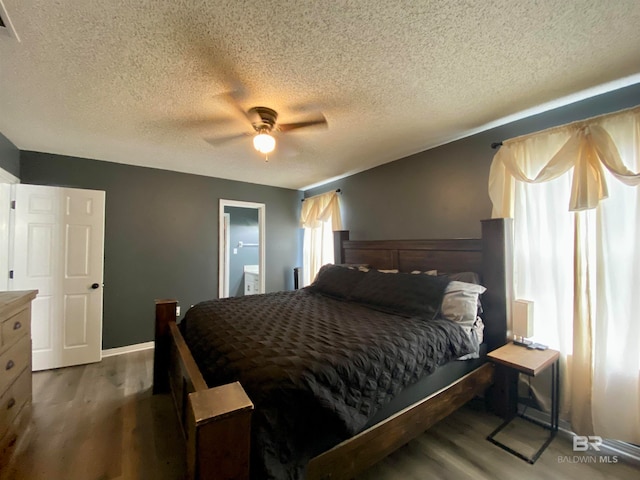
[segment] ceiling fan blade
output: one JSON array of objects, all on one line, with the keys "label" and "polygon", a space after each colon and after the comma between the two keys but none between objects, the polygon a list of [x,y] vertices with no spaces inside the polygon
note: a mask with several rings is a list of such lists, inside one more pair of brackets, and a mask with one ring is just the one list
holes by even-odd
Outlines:
[{"label": "ceiling fan blade", "polygon": [[275,154],[284,158],[292,158],[297,156],[301,154],[302,149],[300,145],[293,136],[277,135],[276,137],[277,141],[276,145]]},{"label": "ceiling fan blade", "polygon": [[234,109],[235,113],[240,117],[246,119],[251,125],[258,120],[259,120],[259,116],[254,112],[248,111],[250,112],[245,111],[240,105],[238,98],[236,98],[240,95],[233,91],[229,92],[225,92],[215,96],[222,100]]},{"label": "ceiling fan blade", "polygon": [[221,137],[205,138],[204,140],[208,143],[213,146],[220,146],[233,141],[242,139],[252,135],[252,133],[245,133],[237,134]]},{"label": "ceiling fan blade", "polygon": [[327,127],[328,123],[324,117],[318,119],[301,122],[284,124],[278,124],[277,129],[282,132],[287,132],[292,130],[314,126],[323,126]]},{"label": "ceiling fan blade", "polygon": [[174,125],[183,128],[197,130],[209,129],[210,130],[217,127],[229,125],[231,118],[185,118],[183,119],[177,119],[171,122]]}]

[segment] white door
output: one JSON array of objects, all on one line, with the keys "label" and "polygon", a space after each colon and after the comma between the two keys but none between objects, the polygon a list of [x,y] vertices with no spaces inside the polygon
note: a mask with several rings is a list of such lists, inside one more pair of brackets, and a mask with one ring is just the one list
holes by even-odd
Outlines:
[{"label": "white door", "polygon": [[19,184],[15,186],[15,220],[12,277],[10,288],[14,290],[39,289],[39,294],[32,304],[32,363],[33,371],[101,361],[102,330],[104,227],[105,192],[99,191]]}]

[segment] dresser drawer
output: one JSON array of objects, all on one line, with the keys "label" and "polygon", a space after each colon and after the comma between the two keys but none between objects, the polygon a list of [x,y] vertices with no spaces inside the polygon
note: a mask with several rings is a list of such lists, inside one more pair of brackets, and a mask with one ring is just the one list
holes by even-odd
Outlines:
[{"label": "dresser drawer", "polygon": [[31,340],[29,335],[23,337],[0,356],[0,392],[4,392],[7,388],[18,376],[26,367],[31,370],[30,366],[31,352]]},{"label": "dresser drawer", "polygon": [[29,369],[24,369],[20,375],[4,394],[0,395],[0,439],[4,436],[12,422],[26,402],[31,399],[31,373]]},{"label": "dresser drawer", "polygon": [[18,449],[22,444],[26,445],[29,433],[29,424],[32,411],[31,403],[27,402],[19,412],[10,425],[8,430],[4,436],[0,437],[0,473],[8,463],[10,463],[13,452]]},{"label": "dresser drawer", "polygon": [[6,347],[14,343],[16,339],[30,332],[30,325],[31,321],[30,316],[30,309],[27,308],[22,310],[10,318],[2,322],[1,329],[1,337],[2,341],[1,346]]}]

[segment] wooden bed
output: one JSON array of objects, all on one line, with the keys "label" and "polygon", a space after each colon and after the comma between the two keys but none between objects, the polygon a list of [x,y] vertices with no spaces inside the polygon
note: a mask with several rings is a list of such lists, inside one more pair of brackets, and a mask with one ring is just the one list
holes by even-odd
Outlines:
[{"label": "wooden bed", "polygon": [[[176,300],[157,300],[156,307],[153,393],[171,393],[181,422],[186,444],[188,476],[195,479],[248,479],[252,404],[239,382],[211,388],[207,386],[176,324]],[[505,344],[507,336],[507,322],[511,301],[511,222],[508,218],[482,221],[482,239],[350,241],[347,231],[335,232],[336,263],[364,263],[380,269],[396,268],[405,272],[436,269],[441,272],[475,271],[481,274],[482,284],[488,288],[482,298],[485,342],[489,351]],[[485,362],[480,367],[440,390],[310,460],[307,469],[307,480],[352,478],[411,440],[485,390],[493,383],[493,365]]]}]

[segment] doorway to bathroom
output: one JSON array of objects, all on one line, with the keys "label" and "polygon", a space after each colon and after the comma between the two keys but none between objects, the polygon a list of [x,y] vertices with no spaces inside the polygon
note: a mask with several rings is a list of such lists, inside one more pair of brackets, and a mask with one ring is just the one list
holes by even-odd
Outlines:
[{"label": "doorway to bathroom", "polygon": [[265,263],[264,230],[265,204],[257,203],[220,199],[220,220],[219,297],[233,297],[256,294],[265,292],[264,261]]}]

